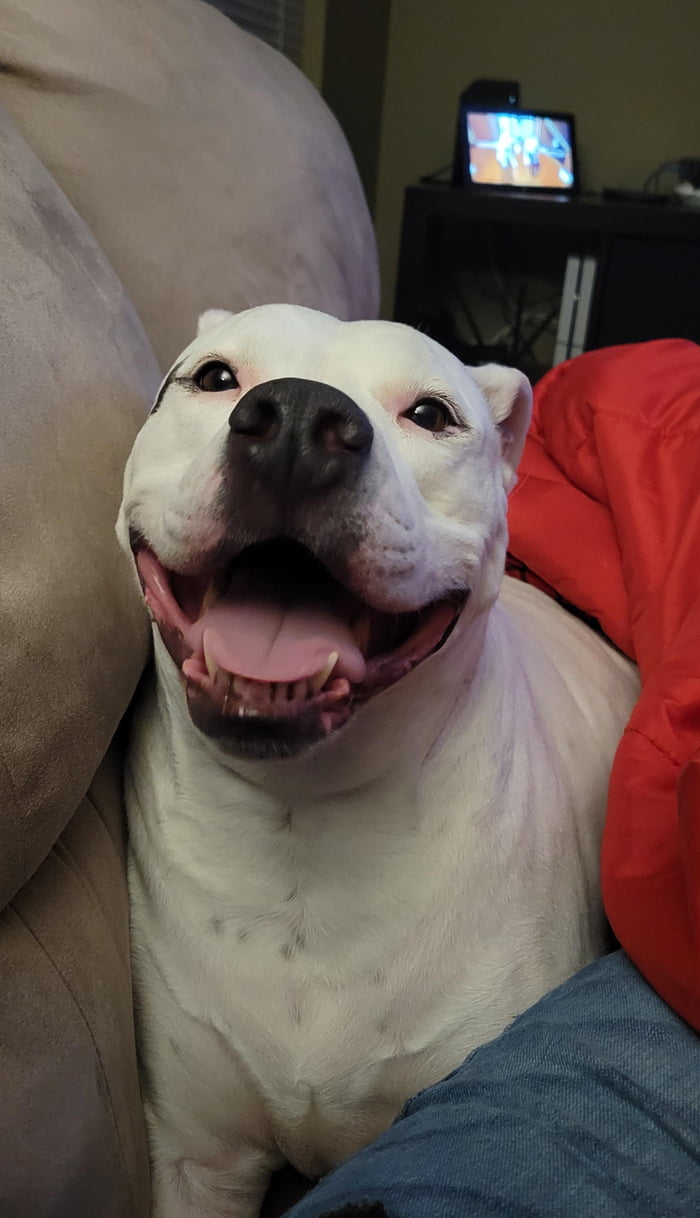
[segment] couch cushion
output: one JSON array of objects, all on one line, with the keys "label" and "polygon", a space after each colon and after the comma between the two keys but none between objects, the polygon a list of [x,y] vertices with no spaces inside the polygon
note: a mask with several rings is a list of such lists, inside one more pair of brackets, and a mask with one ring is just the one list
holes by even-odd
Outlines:
[{"label": "couch cushion", "polygon": [[134,690],[147,653],[147,628],[140,600],[114,538],[123,464],[158,381],[157,364],[126,294],[88,230],[6,118],[0,114],[0,366],[2,386],[0,405],[0,636],[4,644],[0,677],[0,909],[39,866],[85,793]]},{"label": "couch cushion", "polygon": [[31,0],[0,0],[3,71],[0,75],[0,96],[34,149],[96,235],[134,301],[162,364],[168,366],[194,334],[197,314],[212,305],[235,309],[277,300],[300,303],[349,318],[375,315],[378,305],[378,279],[375,243],[357,172],[337,124],[308,81],[282,56],[247,34],[202,0]]},{"label": "couch cushion", "polygon": [[89,794],[37,872],[0,916],[0,1065],[0,1214],[28,1218],[147,1218],[149,1211],[149,1176],[147,1146],[137,1078],[128,947],[128,911],[124,867],[123,820],[120,794],[121,755],[114,746],[98,772]]}]

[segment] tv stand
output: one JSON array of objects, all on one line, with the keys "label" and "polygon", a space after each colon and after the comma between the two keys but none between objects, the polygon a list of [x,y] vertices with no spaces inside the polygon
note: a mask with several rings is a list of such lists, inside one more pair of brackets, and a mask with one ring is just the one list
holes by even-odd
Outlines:
[{"label": "tv stand", "polygon": [[[451,344],[445,318],[450,312],[456,279],[461,276],[467,289],[471,275],[477,279],[497,266],[500,274],[516,274],[522,283],[547,280],[566,306],[565,279],[574,259],[587,268],[588,302],[586,317],[570,330],[576,351],[663,337],[684,337],[700,343],[700,212],[674,204],[663,206],[607,199],[600,195],[565,196],[479,190],[438,184],[411,185],[405,193],[394,319],[423,328],[464,354],[464,343]],[[566,333],[560,313],[557,340]],[[558,320],[555,299],[552,328]],[[484,341],[473,344],[483,350]]]}]

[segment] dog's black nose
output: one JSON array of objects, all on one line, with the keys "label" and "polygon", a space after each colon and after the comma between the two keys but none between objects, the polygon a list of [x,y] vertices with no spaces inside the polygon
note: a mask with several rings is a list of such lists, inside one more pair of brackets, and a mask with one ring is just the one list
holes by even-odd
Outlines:
[{"label": "dog's black nose", "polygon": [[238,401],[229,418],[233,456],[260,479],[286,497],[298,498],[305,493],[352,485],[356,480],[370,452],[373,440],[373,428],[366,415],[349,396],[336,388],[318,382],[296,378],[281,378],[253,387]]}]

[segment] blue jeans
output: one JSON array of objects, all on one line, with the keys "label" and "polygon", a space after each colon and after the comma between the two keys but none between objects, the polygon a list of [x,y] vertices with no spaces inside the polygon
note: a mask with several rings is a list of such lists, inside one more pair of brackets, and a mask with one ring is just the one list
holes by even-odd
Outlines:
[{"label": "blue jeans", "polygon": [[519,1017],[498,1039],[475,1051],[459,1069],[409,1102],[395,1124],[381,1138],[331,1174],[289,1212],[289,1218],[313,1218],[351,1207],[380,1203],[391,1218],[604,1218],[621,1215],[631,1218],[697,1218],[700,1213],[700,1038],[655,994],[621,951],[594,963]]}]

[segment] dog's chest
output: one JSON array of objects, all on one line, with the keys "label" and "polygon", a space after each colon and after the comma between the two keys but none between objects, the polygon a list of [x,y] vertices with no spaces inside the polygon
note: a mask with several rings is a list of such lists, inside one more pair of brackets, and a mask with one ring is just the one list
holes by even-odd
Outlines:
[{"label": "dog's chest", "polygon": [[[406,999],[396,967],[350,967],[345,975],[341,961],[320,960],[314,927],[304,915],[301,899],[286,901],[287,908],[257,922],[249,916],[221,918],[201,896],[171,893],[179,925],[175,936],[161,925],[145,931],[157,956],[159,979],[151,975],[146,982],[163,1018],[162,1002],[167,1002],[170,1042],[159,1045],[159,1055],[172,1054],[168,1085],[176,1105],[185,1098],[194,1121],[203,1129],[212,1122],[231,1139],[255,1130],[263,1143],[273,1143],[302,1170],[320,1174],[386,1127],[421,1080],[421,1040],[434,1041],[431,998],[426,994],[427,1025],[422,1026],[421,994],[412,995],[410,1029],[405,1024]],[[192,1073],[207,1079],[199,1112],[192,1091]],[[446,1069],[455,1053],[446,1049]],[[165,991],[177,999],[171,1006]]]},{"label": "dog's chest", "polygon": [[[240,817],[230,790],[228,818],[208,817],[189,790],[184,797],[185,807],[197,806],[197,817],[176,815],[178,803],[159,766],[158,792],[142,781],[138,804],[158,808],[163,831],[152,836],[133,814],[130,875],[137,989],[150,1009],[147,1054],[160,1060],[159,1090],[164,1087],[175,1110],[186,1104],[195,1128],[224,1132],[231,1141],[254,1130],[261,1143],[274,1145],[310,1175],[322,1172],[390,1124],[404,1100],[421,1084],[421,1052],[431,1044],[430,1079],[435,1073],[435,983],[436,951],[428,933],[412,943],[411,957],[397,946],[432,902],[432,871],[416,853],[392,838],[390,851],[358,831],[358,818],[377,819],[376,810],[342,806],[315,812],[313,833],[306,835],[281,822],[271,831],[268,802],[248,789],[241,792]],[[217,807],[217,788],[210,783],[207,805]],[[445,1047],[445,1070],[453,1063],[455,1050]],[[406,800],[398,798],[399,811],[406,816]]]}]

